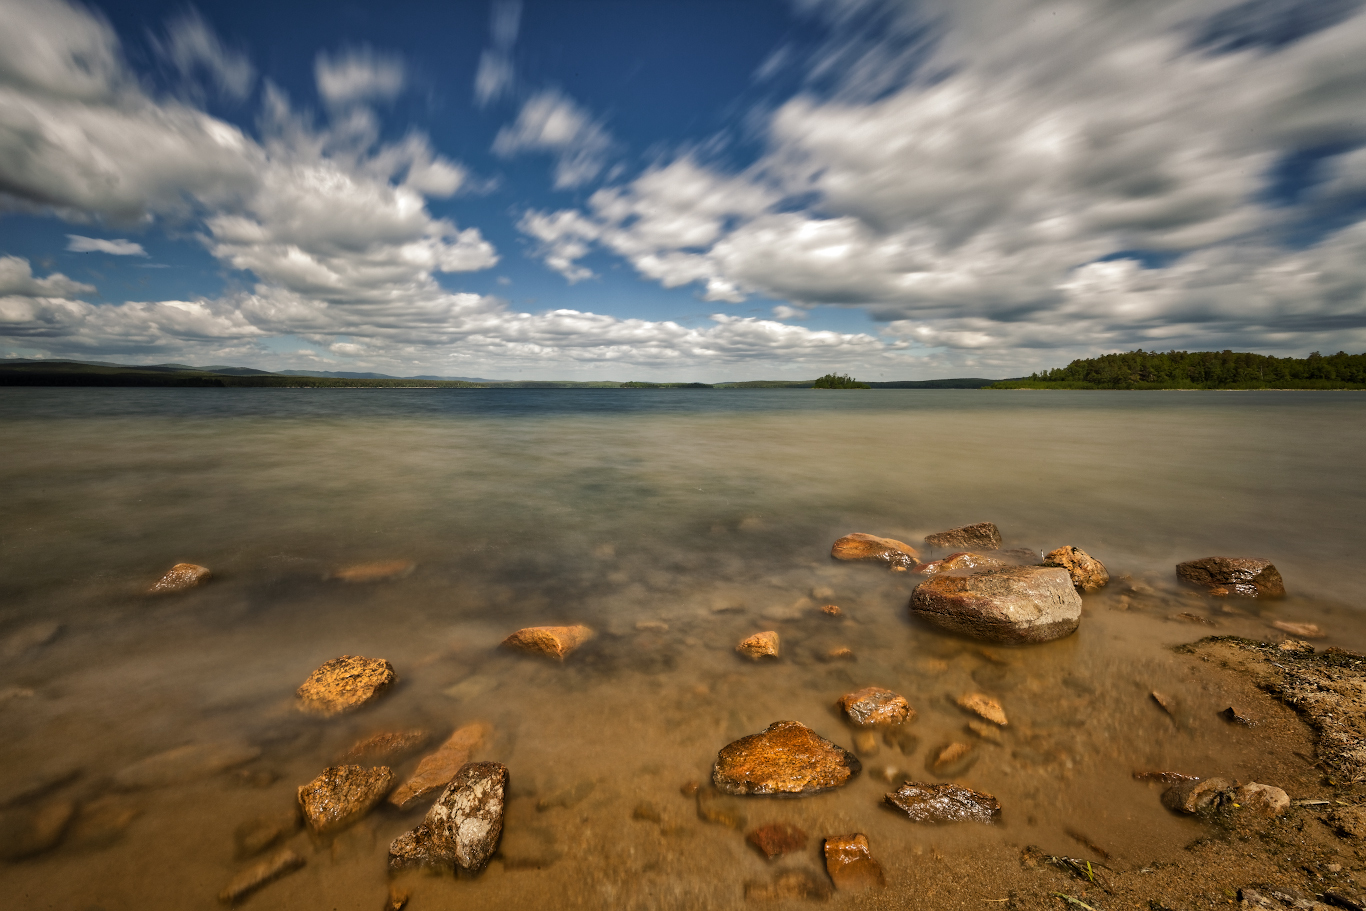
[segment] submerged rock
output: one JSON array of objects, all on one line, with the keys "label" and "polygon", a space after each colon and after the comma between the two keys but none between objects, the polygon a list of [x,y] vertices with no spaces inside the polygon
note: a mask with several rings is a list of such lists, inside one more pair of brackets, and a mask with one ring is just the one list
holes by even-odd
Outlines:
[{"label": "submerged rock", "polygon": [[760,733],[741,738],[724,747],[719,753],[713,769],[713,782],[721,792],[737,795],[777,795],[798,796],[818,793],[839,787],[849,782],[862,768],[860,761],[850,752],[821,737],[809,728],[795,721],[777,721]]},{"label": "submerged rock", "polygon": [[339,764],[366,764],[389,765],[424,747],[430,739],[430,733],[422,729],[413,729],[408,731],[384,732],[358,741],[339,757]]},{"label": "submerged rock", "polygon": [[832,604],[826,604],[821,607],[822,612],[827,615],[837,617],[842,614],[842,610],[838,605]]},{"label": "submerged rock", "polygon": [[1109,582],[1109,575],[1103,564],[1075,546],[1067,546],[1051,551],[1043,557],[1043,565],[1063,568],[1067,570],[1077,590],[1086,593],[1097,591]]},{"label": "submerged rock", "polygon": [[874,561],[883,563],[893,569],[905,570],[919,563],[919,557],[916,550],[903,542],[893,539],[880,537],[864,533],[852,533],[839,538],[832,547],[831,556],[835,559],[845,561]]},{"label": "submerged rock", "polygon": [[881,865],[871,856],[866,836],[862,834],[830,837],[825,840],[823,848],[827,872],[838,890],[860,892],[885,886],[885,876]]},{"label": "submerged rock", "polygon": [[29,624],[6,636],[0,644],[0,658],[15,658],[31,650],[46,645],[56,638],[63,628],[58,621],[48,620]]},{"label": "submerged rock", "polygon": [[905,698],[889,690],[877,687],[867,687],[845,695],[837,703],[851,723],[864,727],[898,725],[915,718],[915,714]]},{"label": "submerged rock", "polygon": [[1299,639],[1309,639],[1324,638],[1325,634],[1317,624],[1277,620],[1272,622],[1271,626],[1276,629],[1289,634]]},{"label": "submerged rock", "polygon": [[205,567],[189,563],[178,563],[168,571],[148,590],[148,594],[165,594],[182,592],[198,586],[210,580],[211,572]]},{"label": "submerged rock", "polygon": [[756,660],[764,658],[778,658],[780,645],[777,631],[766,631],[754,634],[742,640],[736,647],[736,652],[748,658]]},{"label": "submerged rock", "polygon": [[387,660],[345,655],[325,663],[314,671],[296,692],[301,710],[314,715],[329,717],[359,708],[376,699],[398,681],[393,668]]},{"label": "submerged rock", "polygon": [[917,565],[914,569],[917,574],[930,576],[942,573],[962,572],[974,572],[987,569],[998,569],[1007,567],[1009,564],[1001,560],[971,552],[958,552],[932,562]]},{"label": "submerged rock", "polygon": [[960,697],[957,701],[959,707],[976,714],[986,720],[1000,726],[1006,726],[1008,722],[1005,712],[998,700],[993,697],[980,693],[970,693]]},{"label": "submerged rock", "polygon": [[277,815],[256,817],[240,824],[234,832],[234,839],[236,855],[239,859],[245,859],[261,853],[291,836],[300,828],[301,820],[297,812]]},{"label": "submerged rock", "polygon": [[977,759],[972,744],[954,741],[928,751],[926,758],[926,770],[940,777],[951,777],[964,773]]},{"label": "submerged rock", "polygon": [[909,606],[913,614],[944,629],[986,641],[1013,643],[1041,643],[1069,635],[1078,628],[1081,615],[1081,601],[1067,572],[1056,567],[1016,567],[982,572],[967,576],[937,575],[916,586]]},{"label": "submerged rock", "polygon": [[1234,787],[1233,783],[1220,777],[1215,777],[1199,780],[1178,782],[1167,789],[1162,796],[1162,802],[1168,809],[1186,814],[1194,814],[1214,809]]},{"label": "submerged rock", "polygon": [[0,811],[0,859],[17,860],[36,855],[55,847],[62,837],[76,812],[76,804],[69,799],[55,798],[33,805]]},{"label": "submerged rock", "polygon": [[955,528],[947,531],[926,536],[924,540],[926,545],[933,548],[946,549],[958,548],[969,549],[999,550],[1002,542],[1001,536],[996,526],[992,523],[987,522]]},{"label": "submerged rock", "polygon": [[423,758],[411,777],[396,789],[389,798],[389,802],[400,809],[407,809],[420,799],[447,786],[465,764],[469,762],[474,752],[480,748],[491,732],[491,726],[483,722],[475,722],[463,726],[457,730],[432,753]]},{"label": "submerged rock", "polygon": [[695,794],[695,798],[698,818],[706,822],[724,826],[738,831],[743,829],[747,822],[747,817],[740,806],[740,802],[724,794],[711,785],[699,787]]},{"label": "submerged rock", "polygon": [[219,900],[225,903],[234,903],[240,901],[271,882],[305,866],[306,859],[287,848],[237,874],[220,893]]},{"label": "submerged rock", "polygon": [[388,794],[394,785],[395,776],[388,767],[365,767],[351,765],[327,768],[314,780],[298,789],[297,795],[306,825],[314,835],[326,835],[345,829],[363,817]]},{"label": "submerged rock", "polygon": [[496,849],[502,833],[508,775],[506,767],[497,762],[476,762],[463,765],[417,828],[396,838],[389,849],[389,867],[393,871],[416,867],[477,872],[483,869]]},{"label": "submerged rock", "polygon": [[786,854],[804,850],[808,841],[808,834],[797,826],[785,823],[773,823],[753,830],[746,835],[746,840],[766,857],[771,860]]},{"label": "submerged rock", "polygon": [[788,870],[777,873],[771,882],[746,882],[744,889],[745,899],[753,901],[788,901],[796,899],[827,899],[830,895],[830,887],[805,870]]},{"label": "submerged rock", "polygon": [[548,657],[562,661],[571,653],[595,636],[594,631],[587,626],[575,625],[573,626],[551,626],[524,628],[508,636],[502,643],[503,647],[528,654]]},{"label": "submerged rock", "polygon": [[127,790],[162,787],[183,783],[212,775],[254,760],[260,756],[260,749],[241,742],[227,741],[188,744],[148,757],[123,768],[114,774],[113,781],[116,787]]},{"label": "submerged rock", "polygon": [[1265,560],[1249,558],[1211,557],[1182,563],[1176,565],[1176,575],[1184,582],[1205,589],[1208,594],[1225,597],[1267,598],[1283,598],[1286,594],[1282,578],[1274,565]]},{"label": "submerged rock", "polygon": [[832,662],[843,661],[852,662],[857,660],[856,656],[852,650],[847,647],[838,647],[827,650],[818,656],[821,661],[828,662]]},{"label": "submerged rock", "polygon": [[959,785],[949,784],[934,785],[908,781],[895,791],[886,795],[885,801],[903,812],[914,822],[941,823],[970,821],[991,823],[1000,813],[1000,806],[995,797]]},{"label": "submerged rock", "polygon": [[398,559],[350,565],[339,570],[332,574],[331,578],[348,583],[366,583],[392,580],[404,577],[412,573],[416,566],[415,561]]}]

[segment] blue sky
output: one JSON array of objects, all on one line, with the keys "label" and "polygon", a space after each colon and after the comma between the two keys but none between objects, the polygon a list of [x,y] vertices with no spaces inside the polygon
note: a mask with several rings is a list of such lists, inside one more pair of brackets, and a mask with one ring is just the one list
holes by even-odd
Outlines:
[{"label": "blue sky", "polygon": [[791,0],[787,2],[512,2],[444,4],[72,4],[51,0],[0,0],[0,291],[0,355],[494,377],[689,380],[808,377],[834,369],[876,379],[1017,375],[1107,350],[1229,347],[1277,354],[1366,349],[1366,22],[1360,0],[1205,2]]}]

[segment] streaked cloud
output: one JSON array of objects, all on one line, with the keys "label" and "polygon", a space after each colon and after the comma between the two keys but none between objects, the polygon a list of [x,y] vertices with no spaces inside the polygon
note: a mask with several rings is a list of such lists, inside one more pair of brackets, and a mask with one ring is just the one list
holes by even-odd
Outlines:
[{"label": "streaked cloud", "polygon": [[315,61],[315,78],[319,96],[330,106],[343,106],[362,102],[387,101],[401,93],[405,85],[405,66],[398,54],[381,54],[368,47],[344,49],[333,56],[321,51]]},{"label": "streaked cloud", "polygon": [[606,128],[573,100],[556,90],[543,90],[525,101],[515,122],[501,129],[494,140],[493,151],[500,156],[509,157],[525,152],[549,153],[556,157],[555,188],[571,188],[580,186],[598,176],[603,169],[613,141]]},{"label": "streaked cloud", "polygon": [[100,252],[117,256],[148,256],[141,244],[124,239],[104,239],[92,238],[79,235],[68,234],[68,245],[66,249],[71,252]]},{"label": "streaked cloud", "polygon": [[481,108],[511,93],[515,84],[515,70],[512,53],[518,34],[522,12],[522,0],[493,0],[490,13],[490,33],[491,45],[482,52],[475,79],[474,96],[476,105]]},{"label": "streaked cloud", "polygon": [[160,53],[187,79],[194,79],[203,72],[223,95],[239,100],[249,97],[256,80],[255,68],[245,54],[225,47],[197,10],[192,8],[170,21],[164,41],[152,40]]}]

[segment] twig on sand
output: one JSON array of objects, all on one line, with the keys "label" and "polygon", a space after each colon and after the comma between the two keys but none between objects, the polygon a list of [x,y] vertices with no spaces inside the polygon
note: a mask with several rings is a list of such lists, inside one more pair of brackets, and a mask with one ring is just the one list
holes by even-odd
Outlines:
[{"label": "twig on sand", "polygon": [[1077,898],[1055,891],[1054,895],[1070,905],[1089,911],[1098,911],[1100,910]]}]

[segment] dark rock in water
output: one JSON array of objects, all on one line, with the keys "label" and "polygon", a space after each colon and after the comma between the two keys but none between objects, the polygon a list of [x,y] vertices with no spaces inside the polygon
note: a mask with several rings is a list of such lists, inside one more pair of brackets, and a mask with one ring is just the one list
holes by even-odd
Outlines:
[{"label": "dark rock in water", "polygon": [[783,855],[805,849],[808,839],[807,833],[797,826],[784,823],[774,823],[756,829],[746,834],[746,840],[770,860],[774,859]]},{"label": "dark rock in water", "polygon": [[830,837],[824,841],[824,856],[827,872],[839,891],[861,892],[885,886],[885,876],[881,865],[871,856],[866,836],[862,834]]},{"label": "dark rock in water", "polygon": [[16,860],[36,855],[53,848],[61,839],[76,812],[76,805],[72,800],[57,798],[33,805],[10,809],[0,813],[0,859]]},{"label": "dark rock in water", "polygon": [[860,761],[851,753],[818,735],[797,721],[779,721],[773,723],[762,733],[741,738],[724,747],[719,753],[713,771],[713,782],[720,791],[735,795],[777,795],[796,796],[818,793],[839,787],[849,782],[862,768]]},{"label": "dark rock in water", "polygon": [[777,873],[771,882],[749,882],[745,884],[744,893],[747,900],[756,901],[788,901],[796,899],[812,899],[821,900],[829,898],[831,891],[830,887],[805,870],[789,870]]},{"label": "dark rock in water", "polygon": [[942,823],[970,821],[991,823],[1000,813],[1000,806],[995,797],[957,785],[951,784],[934,785],[908,781],[895,791],[886,795],[885,801],[905,813],[914,822]]},{"label": "dark rock in water", "polygon": [[400,809],[407,809],[425,796],[445,788],[482,745],[492,731],[491,726],[483,722],[473,722],[458,729],[432,753],[424,757],[411,777],[396,789],[389,798],[389,802]]},{"label": "dark rock in water", "polygon": [[587,626],[575,625],[574,626],[554,627],[549,626],[525,628],[511,634],[501,643],[502,647],[532,655],[547,657],[562,661],[571,653],[596,636],[594,631]]},{"label": "dark rock in water", "polygon": [[496,849],[502,832],[508,776],[507,767],[495,762],[476,762],[462,767],[416,829],[398,837],[390,846],[389,863],[391,872],[414,867],[450,870],[458,869],[476,873],[484,868]]},{"label": "dark rock in water", "polygon": [[268,816],[261,816],[246,821],[239,825],[234,833],[236,856],[240,859],[245,859],[261,853],[293,835],[300,827],[302,821],[298,813],[290,813]]},{"label": "dark rock in water", "polygon": [[864,533],[853,533],[839,538],[832,547],[831,556],[835,559],[845,561],[874,561],[884,563],[891,569],[903,571],[919,563],[919,556],[916,550],[903,542],[893,539],[880,537]]},{"label": "dark rock in water", "polygon": [[941,549],[973,549],[996,550],[1000,549],[1002,541],[999,531],[994,524],[989,522],[959,527],[947,531],[926,536],[924,540],[929,547]]},{"label": "dark rock in water", "polygon": [[851,723],[863,727],[878,727],[902,724],[915,719],[915,714],[904,697],[889,690],[878,687],[868,687],[846,694],[837,703]]},{"label": "dark rock in water", "polygon": [[357,822],[385,797],[394,786],[395,776],[388,767],[365,767],[350,765],[329,768],[311,782],[298,788],[298,802],[309,830],[317,835],[327,835],[341,830]]},{"label": "dark rock in water", "polygon": [[1043,565],[1063,568],[1067,570],[1076,588],[1082,592],[1094,592],[1105,586],[1109,581],[1109,575],[1103,564],[1078,548],[1068,545],[1050,552],[1043,557]]},{"label": "dark rock in water", "polygon": [[240,742],[226,741],[188,744],[146,758],[123,768],[114,774],[113,781],[117,788],[129,790],[170,786],[206,777],[249,762],[260,756],[260,749]]},{"label": "dark rock in water", "polygon": [[409,560],[393,560],[356,564],[345,567],[332,574],[331,578],[350,583],[364,583],[395,580],[409,575],[416,567],[416,562]]},{"label": "dark rock in water", "polygon": [[1273,786],[1251,782],[1237,788],[1232,795],[1232,799],[1238,808],[1258,815],[1270,817],[1280,815],[1289,809],[1291,804],[1290,798],[1283,789]]},{"label": "dark rock in water", "polygon": [[1233,788],[1233,783],[1220,777],[1214,777],[1193,781],[1183,781],[1169,787],[1162,795],[1162,802],[1168,809],[1187,814],[1193,814],[1215,809],[1218,805]]},{"label": "dark rock in water", "polygon": [[747,822],[747,818],[738,801],[724,794],[711,785],[705,785],[696,792],[697,817],[704,821],[727,827],[738,831],[743,829]]},{"label": "dark rock in water", "polygon": [[1066,570],[1053,567],[1016,567],[982,572],[967,576],[939,575],[920,583],[913,592],[909,607],[913,614],[944,629],[986,641],[1024,644],[1045,642],[1071,634],[1080,625],[1081,601]]},{"label": "dark rock in water", "polygon": [[166,594],[182,592],[198,586],[210,580],[212,574],[206,567],[188,563],[178,563],[168,571],[148,590],[148,594]]},{"label": "dark rock in water", "polygon": [[1222,597],[1269,598],[1283,598],[1286,594],[1282,578],[1274,565],[1262,559],[1222,557],[1211,557],[1182,563],[1176,565],[1176,574],[1184,582],[1205,589],[1207,593]]},{"label": "dark rock in water", "polygon": [[939,560],[917,565],[914,570],[917,574],[930,576],[942,573],[957,573],[974,572],[987,569],[1000,569],[1011,565],[1004,561],[972,552],[959,552],[947,556]]},{"label": "dark rock in water", "polygon": [[430,739],[430,732],[420,729],[404,731],[380,733],[356,742],[339,759],[339,764],[376,764],[389,765],[424,747]]},{"label": "dark rock in water", "polygon": [[225,903],[235,903],[244,899],[269,883],[303,867],[306,863],[306,859],[288,849],[285,849],[254,865],[233,878],[220,894],[218,899]]},{"label": "dark rock in water", "polygon": [[776,631],[766,631],[751,635],[736,645],[736,652],[753,660],[758,660],[764,658],[778,658],[780,653],[779,637]]},{"label": "dark rock in water", "polygon": [[1337,833],[1345,837],[1356,839],[1366,838],[1366,807],[1356,806],[1335,809],[1328,817],[1328,821]]},{"label": "dark rock in water", "polygon": [[394,669],[387,660],[346,655],[326,662],[312,673],[296,692],[301,710],[310,714],[329,717],[359,708],[379,697],[398,681]]}]

